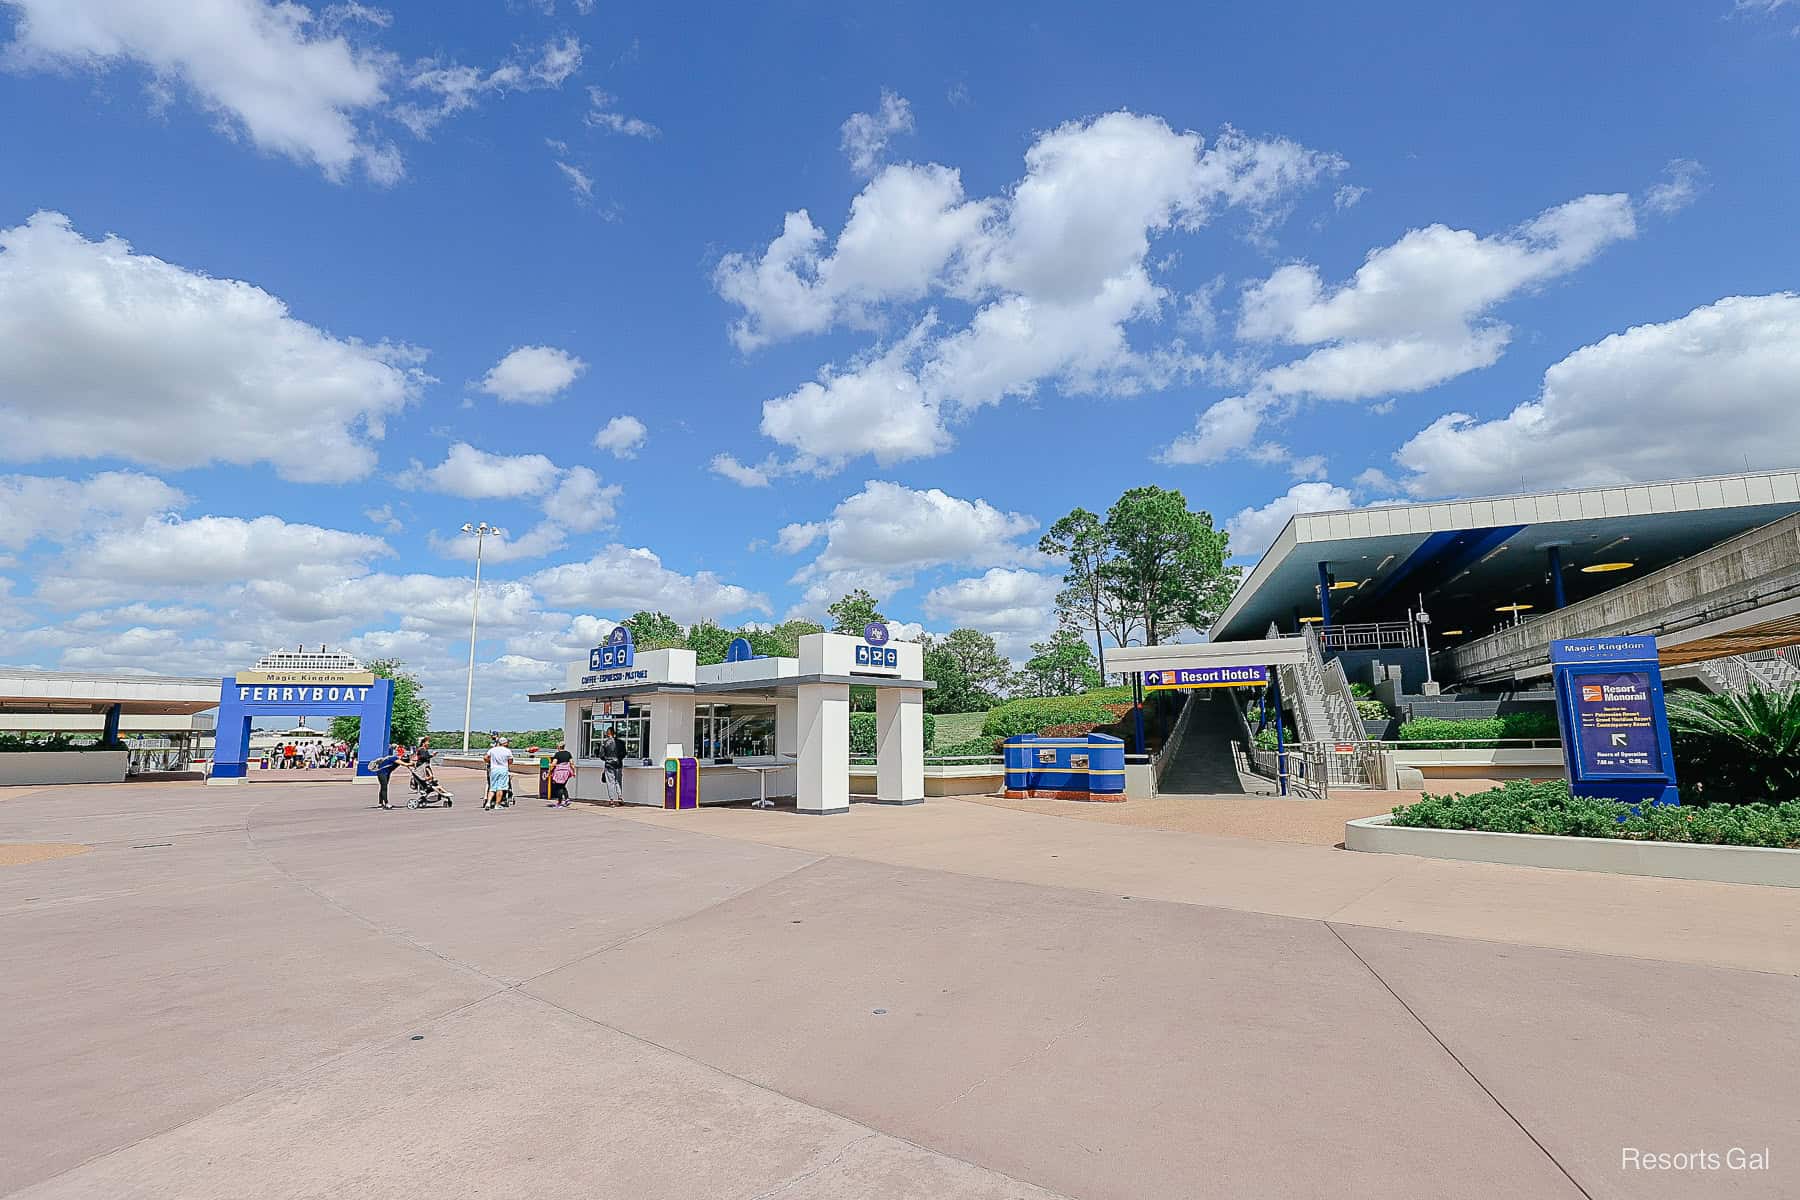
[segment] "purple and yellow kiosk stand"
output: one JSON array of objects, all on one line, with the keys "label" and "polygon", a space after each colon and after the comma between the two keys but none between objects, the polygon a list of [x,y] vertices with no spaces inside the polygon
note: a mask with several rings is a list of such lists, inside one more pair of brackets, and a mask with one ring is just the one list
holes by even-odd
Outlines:
[{"label": "purple and yellow kiosk stand", "polygon": [[698,807],[698,760],[691,757],[669,757],[664,760],[665,777],[664,781],[663,808],[673,810],[694,809]]},{"label": "purple and yellow kiosk stand", "polygon": [[1550,652],[1565,759],[1572,794],[1605,798],[1632,804],[1679,804],[1673,756],[1665,709],[1657,647],[1654,636],[1619,636],[1552,641]]}]

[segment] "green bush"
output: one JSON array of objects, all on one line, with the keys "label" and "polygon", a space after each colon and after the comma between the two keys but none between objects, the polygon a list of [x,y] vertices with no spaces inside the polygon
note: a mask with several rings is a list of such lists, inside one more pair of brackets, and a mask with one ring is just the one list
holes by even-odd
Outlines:
[{"label": "green bush", "polygon": [[1362,700],[1372,699],[1375,695],[1371,685],[1359,682],[1352,682],[1349,686],[1351,694],[1355,699]]},{"label": "green bush", "polygon": [[[1110,694],[1104,693],[1075,696],[1017,699],[998,706],[987,714],[981,729],[983,735],[996,738],[1037,733],[1048,726],[1074,724],[1110,724],[1117,719],[1103,698]],[[1114,704],[1130,702],[1126,700],[1109,700]]]},{"label": "green bush", "polygon": [[936,714],[935,739],[927,744],[928,750],[937,748],[937,743],[952,744],[961,744],[979,736],[986,714],[985,710],[976,712],[945,714]]},{"label": "green bush", "polygon": [[22,734],[0,733],[0,752],[59,752],[102,749],[99,733],[81,733],[73,735],[60,733]]},{"label": "green bush", "polygon": [[[853,756],[870,757],[876,755],[878,748],[878,719],[875,713],[854,713],[850,713],[850,751]],[[923,744],[928,747],[932,745],[936,730],[936,723],[934,715],[926,712],[923,716],[924,727]]]},{"label": "green bush", "polygon": [[1800,799],[1800,688],[1774,692],[1754,687],[1742,695],[1716,695],[1687,691],[1670,692],[1666,700],[1678,782],[1684,801],[1718,804]]},{"label": "green bush", "polygon": [[[1257,749],[1273,751],[1278,749],[1276,729],[1271,725],[1265,727],[1256,733],[1254,738]],[[1283,736],[1287,745],[1291,745],[1298,739],[1291,724],[1285,723],[1283,729]]]},{"label": "green bush", "polygon": [[1133,702],[1132,689],[1128,686],[1114,686],[1091,689],[1083,694],[1085,698],[1113,704],[1123,703],[1128,704]]},{"label": "green bush", "polygon": [[1391,716],[1387,707],[1382,701],[1371,698],[1358,698],[1355,702],[1359,716],[1364,720],[1377,721],[1387,720]]},{"label": "green bush", "polygon": [[1420,801],[1393,809],[1393,822],[1396,826],[1800,849],[1800,800],[1781,804],[1643,805],[1634,813],[1631,806],[1617,801],[1571,795],[1567,781],[1515,781],[1482,793],[1423,797]]},{"label": "green bush", "polygon": [[927,763],[946,758],[971,757],[992,757],[1000,755],[995,738],[984,736],[978,736],[963,742],[935,747],[927,752],[926,759]]},{"label": "green bush", "polygon": [[1402,722],[1398,732],[1398,740],[1434,743],[1434,748],[1491,748],[1496,739],[1554,739],[1560,735],[1555,715],[1534,711],[1522,711],[1486,718],[1448,718],[1422,717]]}]

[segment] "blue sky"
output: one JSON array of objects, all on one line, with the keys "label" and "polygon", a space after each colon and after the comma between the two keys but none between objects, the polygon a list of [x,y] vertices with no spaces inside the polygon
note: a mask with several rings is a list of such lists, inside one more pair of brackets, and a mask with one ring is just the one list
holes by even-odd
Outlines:
[{"label": "blue sky", "polygon": [[0,109],[10,116],[0,199],[0,624],[9,661],[53,668],[228,672],[275,644],[323,641],[414,663],[450,717],[466,653],[469,519],[506,528],[485,562],[477,725],[531,720],[524,696],[636,607],[728,622],[812,614],[849,586],[870,586],[895,620],[936,631],[972,623],[1017,655],[1048,630],[1058,567],[1033,551],[1040,529],[1076,504],[1098,509],[1140,482],[1181,488],[1253,556],[1294,510],[1789,465],[1800,442],[1800,311],[1792,214],[1800,194],[1800,2],[1489,6],[1193,5],[1107,12],[1076,6],[746,4],[687,14],[570,1],[314,7],[217,0],[183,6],[116,0],[0,0]]}]

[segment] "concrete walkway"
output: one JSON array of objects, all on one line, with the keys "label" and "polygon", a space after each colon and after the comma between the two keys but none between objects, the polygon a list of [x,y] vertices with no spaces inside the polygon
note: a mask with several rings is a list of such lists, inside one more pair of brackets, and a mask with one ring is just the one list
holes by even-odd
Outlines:
[{"label": "concrete walkway", "polygon": [[[671,814],[626,810],[373,810],[366,784],[227,789],[183,785],[47,788],[0,803],[0,842],[86,843],[90,854],[0,868],[0,1194],[36,1197],[1101,1197],[1788,1196],[1800,1190],[1791,1082],[1800,1066],[1793,893],[1358,856],[1319,847],[1094,824],[952,801],[824,819],[742,810]],[[1622,1148],[1669,1152],[1769,1146],[1768,1171],[1642,1172],[1620,1168]],[[1471,937],[1419,932],[1440,925],[1485,928]]]}]

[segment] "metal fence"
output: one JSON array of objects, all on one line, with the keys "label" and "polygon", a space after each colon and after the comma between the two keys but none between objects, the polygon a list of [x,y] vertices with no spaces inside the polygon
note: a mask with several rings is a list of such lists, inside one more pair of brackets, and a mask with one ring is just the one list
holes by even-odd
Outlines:
[{"label": "metal fence", "polygon": [[1319,632],[1319,641],[1325,647],[1339,649],[1411,648],[1418,644],[1416,629],[1411,621],[1334,625]]}]

